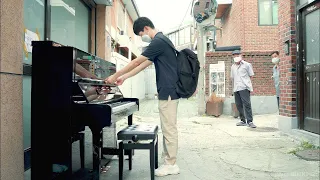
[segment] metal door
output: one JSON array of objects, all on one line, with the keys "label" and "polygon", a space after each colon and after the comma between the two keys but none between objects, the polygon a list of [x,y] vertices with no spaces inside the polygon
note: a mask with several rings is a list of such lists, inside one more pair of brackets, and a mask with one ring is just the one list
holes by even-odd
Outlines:
[{"label": "metal door", "polygon": [[303,71],[304,79],[304,105],[303,124],[303,129],[307,131],[315,133],[320,134],[320,124],[319,109],[320,97],[319,93],[320,69],[320,43],[319,39],[320,19],[320,1],[306,8],[302,13],[302,24],[301,33],[303,33],[303,63],[304,67]]}]

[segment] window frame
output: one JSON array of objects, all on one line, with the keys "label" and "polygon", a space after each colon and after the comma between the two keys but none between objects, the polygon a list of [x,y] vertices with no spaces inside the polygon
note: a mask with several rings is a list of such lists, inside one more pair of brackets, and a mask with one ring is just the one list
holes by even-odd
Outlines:
[{"label": "window frame", "polygon": [[[96,55],[96,45],[95,43],[95,48],[93,53],[92,51],[92,43],[91,39],[92,33],[92,26],[91,28],[92,22],[92,18],[93,14],[92,13],[93,11],[96,7],[89,2],[91,1],[85,0],[77,0],[79,1],[87,8],[89,9],[90,13],[89,12],[88,33],[89,31],[88,38],[88,53]],[[51,37],[51,7],[50,0],[45,0],[45,34],[44,39],[47,40],[52,40]],[[95,32],[94,33],[95,37],[95,41],[94,41],[96,44],[96,11],[93,12],[95,12],[94,17],[95,15],[94,24],[94,28]]]},{"label": "window frame", "polygon": [[[273,14],[274,14],[272,2],[273,1],[275,0],[269,0],[271,8],[271,15],[272,23],[270,24],[261,24],[260,19],[261,14],[260,11],[260,4],[261,0],[259,0],[257,1],[258,9],[258,26],[278,26],[279,22],[279,13],[278,16],[278,24],[275,24],[273,21]],[[279,0],[277,0],[278,6],[279,4]]]}]

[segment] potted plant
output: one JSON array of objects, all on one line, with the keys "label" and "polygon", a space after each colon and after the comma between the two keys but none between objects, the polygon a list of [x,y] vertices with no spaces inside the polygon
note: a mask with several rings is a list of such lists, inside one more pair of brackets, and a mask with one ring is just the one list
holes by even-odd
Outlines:
[{"label": "potted plant", "polygon": [[206,105],[206,114],[209,115],[213,116],[218,117],[223,114],[223,110],[224,98],[220,97],[217,97],[215,92],[213,92],[210,97],[209,97],[207,102]]}]

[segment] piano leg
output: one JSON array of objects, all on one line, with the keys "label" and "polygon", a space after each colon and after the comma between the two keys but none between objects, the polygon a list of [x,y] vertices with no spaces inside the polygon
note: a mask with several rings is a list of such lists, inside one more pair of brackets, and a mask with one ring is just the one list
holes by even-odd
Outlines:
[{"label": "piano leg", "polygon": [[92,176],[92,180],[99,180],[100,174],[100,167],[101,149],[100,145],[101,135],[101,131],[92,131],[93,149],[93,167]]}]

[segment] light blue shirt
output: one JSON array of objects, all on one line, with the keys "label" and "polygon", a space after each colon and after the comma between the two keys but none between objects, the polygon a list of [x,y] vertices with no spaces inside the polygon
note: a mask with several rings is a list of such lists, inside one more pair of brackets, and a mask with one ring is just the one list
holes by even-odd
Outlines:
[{"label": "light blue shirt", "polygon": [[278,66],[277,68],[276,64],[273,68],[273,76],[272,76],[273,78],[276,91],[276,96],[279,97],[280,95],[280,71]]},{"label": "light blue shirt", "polygon": [[254,75],[253,69],[251,64],[243,60],[242,60],[239,65],[235,64],[232,65],[231,70],[231,78],[233,81],[233,92],[235,92],[247,89],[252,92],[253,90],[252,82],[251,81],[250,77]]}]

